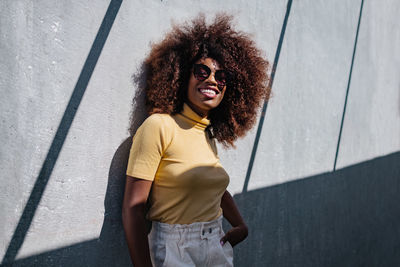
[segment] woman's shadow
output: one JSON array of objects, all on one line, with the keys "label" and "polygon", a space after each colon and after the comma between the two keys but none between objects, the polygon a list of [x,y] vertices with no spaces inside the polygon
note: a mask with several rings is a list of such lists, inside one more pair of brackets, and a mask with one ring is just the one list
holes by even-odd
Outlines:
[{"label": "woman's shadow", "polygon": [[137,73],[132,76],[132,81],[136,88],[136,92],[132,102],[132,110],[130,118],[129,136],[122,142],[115,152],[110,165],[107,188],[104,203],[105,209],[103,226],[98,240],[100,246],[99,255],[102,261],[98,264],[105,266],[111,264],[110,266],[131,266],[131,263],[122,225],[122,204],[124,192],[126,176],[126,171],[129,155],[130,148],[132,143],[132,137],[148,115],[145,106],[145,91],[146,67],[142,65]]},{"label": "woman's shadow", "polygon": [[132,80],[136,88],[136,92],[133,100],[130,120],[129,135],[119,146],[115,152],[112,159],[108,175],[108,181],[104,203],[104,219],[100,235],[98,238],[85,241],[79,243],[49,251],[14,261],[10,266],[132,266],[124,234],[122,222],[122,203],[125,185],[126,175],[126,171],[130,148],[132,143],[132,137],[147,116],[145,105],[145,92],[144,88],[146,74],[144,65],[142,65],[135,75],[132,76]]}]

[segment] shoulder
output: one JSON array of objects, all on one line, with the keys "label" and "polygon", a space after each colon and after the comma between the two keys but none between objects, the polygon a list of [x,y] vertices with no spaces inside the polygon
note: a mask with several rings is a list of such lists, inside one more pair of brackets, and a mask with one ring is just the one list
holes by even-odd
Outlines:
[{"label": "shoulder", "polygon": [[141,127],[152,128],[156,129],[160,129],[165,127],[169,127],[173,126],[174,121],[170,114],[166,114],[156,113],[151,115],[143,122],[143,123]]},{"label": "shoulder", "polygon": [[172,116],[168,114],[164,114],[156,113],[149,116],[138,129],[138,132],[148,135],[157,136],[159,135],[164,137],[168,139],[172,138],[174,134],[176,126],[176,123]]}]

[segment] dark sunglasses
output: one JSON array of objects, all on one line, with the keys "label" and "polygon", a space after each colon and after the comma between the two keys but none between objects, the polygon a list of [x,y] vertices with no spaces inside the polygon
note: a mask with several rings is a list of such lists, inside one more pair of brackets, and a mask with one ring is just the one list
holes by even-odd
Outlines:
[{"label": "dark sunglasses", "polygon": [[[207,66],[203,64],[194,64],[193,69],[193,73],[196,79],[200,81],[204,81],[205,80],[209,77],[211,73],[211,69]],[[218,70],[214,72],[214,77],[219,87],[223,87],[229,82],[232,80],[233,75],[230,71],[226,70]]]}]

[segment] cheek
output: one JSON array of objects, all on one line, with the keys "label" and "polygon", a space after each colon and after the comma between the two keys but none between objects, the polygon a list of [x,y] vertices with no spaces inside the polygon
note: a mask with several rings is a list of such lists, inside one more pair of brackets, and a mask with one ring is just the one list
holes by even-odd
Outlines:
[{"label": "cheek", "polygon": [[222,100],[224,96],[226,91],[226,87],[222,90],[221,94],[221,98],[220,96],[221,100]]},{"label": "cheek", "polygon": [[188,90],[190,91],[195,89],[197,83],[197,79],[196,81],[192,76],[189,80],[188,85]]},{"label": "cheek", "polygon": [[197,80],[195,80],[191,78],[188,83],[187,93],[186,96],[187,100],[188,100],[193,103],[193,101],[196,101]]},{"label": "cheek", "polygon": [[191,93],[193,89],[193,84],[191,80],[189,80],[187,88],[187,95],[191,95]]}]

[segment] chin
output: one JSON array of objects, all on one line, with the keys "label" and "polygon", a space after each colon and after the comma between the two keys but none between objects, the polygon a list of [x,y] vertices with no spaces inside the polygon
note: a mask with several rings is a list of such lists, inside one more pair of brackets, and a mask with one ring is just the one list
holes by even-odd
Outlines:
[{"label": "chin", "polygon": [[210,104],[206,103],[203,105],[203,109],[205,109],[209,111],[217,107],[219,105],[215,104]]}]

